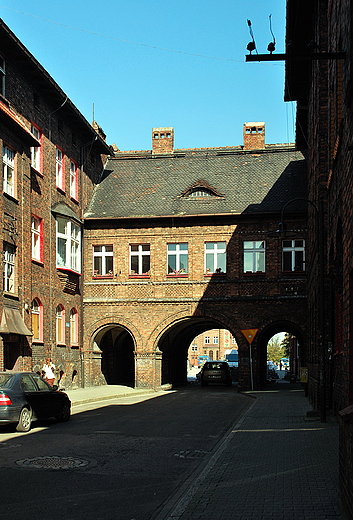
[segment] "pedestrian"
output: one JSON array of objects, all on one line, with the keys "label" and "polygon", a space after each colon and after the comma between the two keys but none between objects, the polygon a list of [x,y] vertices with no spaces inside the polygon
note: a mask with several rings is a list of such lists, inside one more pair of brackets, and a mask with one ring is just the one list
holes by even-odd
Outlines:
[{"label": "pedestrian", "polygon": [[45,362],[42,369],[42,373],[44,373],[43,377],[50,385],[52,387],[55,379],[55,374],[54,372],[56,367],[55,366],[52,362],[51,358],[46,358]]}]

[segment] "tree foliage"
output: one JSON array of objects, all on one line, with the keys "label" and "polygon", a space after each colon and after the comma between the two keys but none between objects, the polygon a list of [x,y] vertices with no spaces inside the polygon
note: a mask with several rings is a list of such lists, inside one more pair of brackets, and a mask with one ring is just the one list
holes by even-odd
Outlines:
[{"label": "tree foliage", "polygon": [[[288,357],[289,340],[291,336],[288,332],[286,334],[282,341],[280,341],[280,336],[276,335],[271,338],[267,345],[267,360],[271,360],[275,363],[278,364],[281,358]],[[286,337],[289,336],[289,338]]]}]

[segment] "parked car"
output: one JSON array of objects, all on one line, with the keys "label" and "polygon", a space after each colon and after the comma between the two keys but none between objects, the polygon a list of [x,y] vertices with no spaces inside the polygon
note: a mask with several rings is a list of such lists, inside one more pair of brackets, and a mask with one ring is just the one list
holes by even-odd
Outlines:
[{"label": "parked car", "polygon": [[36,373],[28,372],[8,372],[0,372],[0,425],[12,423],[16,424],[16,430],[22,432],[26,432],[30,430],[32,421],[39,419],[55,418],[59,421],[69,421],[71,412],[71,401],[65,392],[59,391],[57,386],[52,387]]},{"label": "parked car", "polygon": [[201,385],[205,386],[209,383],[220,383],[225,384],[228,386],[232,386],[232,379],[231,370],[227,362],[223,361],[208,361],[203,366],[200,373],[200,377]]}]

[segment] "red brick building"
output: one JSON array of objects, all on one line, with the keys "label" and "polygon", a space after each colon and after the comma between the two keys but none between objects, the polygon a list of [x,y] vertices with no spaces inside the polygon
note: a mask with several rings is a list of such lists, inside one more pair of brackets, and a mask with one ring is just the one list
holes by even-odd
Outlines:
[{"label": "red brick building", "polygon": [[49,75],[4,23],[0,20],[0,143],[2,163],[2,194],[0,198],[1,236],[3,255],[3,288],[0,301],[0,369],[31,369],[40,371],[46,356],[51,356],[58,370],[57,376],[66,387],[82,385],[82,253],[83,233],[82,216],[103,168],[104,161],[110,150],[98,125],[91,126]]},{"label": "red brick building", "polygon": [[313,231],[309,245],[314,261],[309,267],[308,278],[308,342],[309,396],[312,402],[321,412],[321,417],[325,419],[326,409],[332,407],[340,421],[340,504],[343,515],[347,520],[353,518],[353,293],[353,177],[352,154],[353,147],[352,90],[352,1],[319,0],[301,1],[287,0],[287,31],[286,100],[297,100],[297,148],[308,150],[308,196],[310,200],[309,227]]},{"label": "red brick building", "polygon": [[[194,338],[209,329],[228,329],[239,346],[239,388],[260,388],[266,379],[266,349],[268,340],[277,332],[290,331],[299,339],[302,362],[305,354],[307,306],[306,265],[307,216],[306,163],[304,156],[291,145],[265,145],[265,127],[263,123],[244,124],[244,145],[231,147],[199,149],[175,149],[173,127],[156,128],[152,130],[152,150],[127,152],[115,151],[115,156],[108,159],[101,182],[95,188],[91,202],[84,215],[85,229],[84,266],[84,345],[85,375],[90,384],[129,384],[139,387],[159,387],[162,383],[181,384],[186,383],[187,351]],[[287,225],[296,235],[295,239],[279,241],[267,233],[276,231],[283,206],[294,198],[300,198],[288,208]],[[251,347],[242,331],[249,329],[257,331]]]},{"label": "red brick building", "polygon": [[207,330],[193,339],[188,351],[188,362],[189,366],[194,366],[196,367],[202,364],[202,360],[200,364],[199,356],[207,356],[212,360],[218,360],[225,359],[225,354],[226,350],[237,349],[236,341],[229,331],[224,329],[210,329],[212,330]]}]

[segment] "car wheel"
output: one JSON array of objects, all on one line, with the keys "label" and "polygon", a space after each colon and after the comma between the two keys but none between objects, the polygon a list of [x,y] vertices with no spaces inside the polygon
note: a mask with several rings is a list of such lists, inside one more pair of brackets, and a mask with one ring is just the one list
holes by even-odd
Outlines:
[{"label": "car wheel", "polygon": [[65,422],[69,421],[70,417],[71,411],[70,405],[67,403],[63,403],[62,407],[59,414],[56,417],[57,421],[64,422]]},{"label": "car wheel", "polygon": [[23,408],[21,411],[18,424],[17,423],[16,430],[19,432],[27,432],[30,430],[31,426],[31,411],[27,408]]}]

